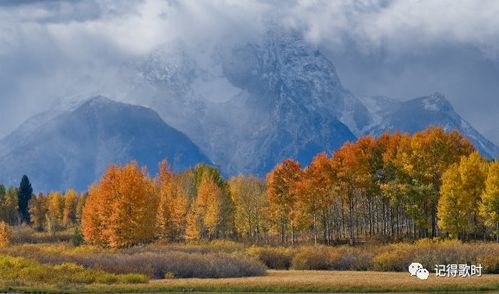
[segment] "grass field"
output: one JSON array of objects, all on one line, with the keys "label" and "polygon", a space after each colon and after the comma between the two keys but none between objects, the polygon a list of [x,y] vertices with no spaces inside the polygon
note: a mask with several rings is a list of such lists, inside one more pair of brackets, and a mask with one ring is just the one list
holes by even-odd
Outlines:
[{"label": "grass field", "polygon": [[160,292],[288,292],[413,292],[420,291],[424,292],[433,291],[489,291],[494,292],[499,291],[499,275],[484,275],[480,277],[464,278],[437,278],[431,274],[428,280],[420,280],[414,277],[410,277],[408,273],[344,271],[284,271],[270,270],[266,276],[255,277],[213,279],[174,279],[152,280],[146,284],[138,284],[122,285],[118,284],[108,285],[93,284],[88,286],[75,287],[70,285],[44,286],[39,285],[31,287],[27,285],[21,286],[2,286],[0,291],[11,291],[63,293],[94,293],[127,292],[149,293]]}]

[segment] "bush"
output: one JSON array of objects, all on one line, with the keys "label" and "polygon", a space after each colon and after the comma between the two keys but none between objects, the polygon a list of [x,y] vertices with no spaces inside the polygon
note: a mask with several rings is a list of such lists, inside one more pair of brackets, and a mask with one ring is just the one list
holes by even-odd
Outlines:
[{"label": "bush", "polygon": [[163,279],[167,273],[172,273],[175,277],[184,278],[196,277],[203,278],[211,278],[234,277],[263,275],[266,271],[265,266],[256,259],[243,254],[213,253],[200,254],[196,253],[187,253],[179,251],[170,251],[160,250],[149,252],[137,252],[131,253],[127,250],[108,250],[87,246],[83,246],[75,248],[61,246],[23,245],[0,250],[0,253],[16,256],[21,256],[37,260],[42,263],[54,264],[73,263],[89,268],[117,274],[136,273],[142,274],[154,279]]},{"label": "bush", "polygon": [[83,236],[79,228],[75,228],[74,232],[71,238],[71,244],[76,247],[80,246],[84,241]]},{"label": "bush", "polygon": [[289,269],[292,263],[293,255],[292,251],[289,249],[281,247],[272,248],[268,247],[250,247],[247,251],[249,254],[255,256],[269,268],[272,269]]},{"label": "bush", "polygon": [[331,254],[331,257],[333,266],[332,268],[336,270],[368,270],[372,268],[372,263],[373,257],[377,249],[373,247],[356,247],[343,246],[335,248]]},{"label": "bush", "polygon": [[414,257],[414,249],[413,245],[402,243],[398,244],[393,244],[385,246],[381,252],[373,258],[373,266],[374,270],[383,271],[407,271],[408,267],[412,262],[417,260]]},{"label": "bush", "polygon": [[12,230],[11,243],[14,244],[24,244],[28,243],[32,244],[47,243],[57,243],[70,241],[74,233],[72,229],[65,230],[52,233],[46,232],[39,232],[28,226],[23,225]]},{"label": "bush", "polygon": [[381,247],[373,260],[373,269],[384,271],[406,271],[408,266],[412,262],[418,262],[422,264],[430,271],[434,270],[434,266],[438,264],[456,264],[460,263],[475,264],[482,264],[484,273],[493,273],[498,271],[498,262],[497,252],[499,252],[499,244],[481,242],[465,243],[455,240],[437,240],[423,239],[411,244],[407,243],[393,244]]},{"label": "bush", "polygon": [[330,252],[331,252],[330,248],[324,247],[306,247],[299,249],[292,259],[292,268],[299,270],[325,270],[329,269],[333,267],[333,261]]},{"label": "bush", "polygon": [[4,280],[15,280],[25,282],[30,282],[50,284],[69,284],[116,283],[144,283],[148,282],[148,278],[143,275],[119,275],[88,269],[72,263],[65,263],[57,265],[46,265],[39,262],[21,257],[16,257],[0,255],[0,277]]},{"label": "bush", "polygon": [[487,254],[478,258],[478,263],[483,265],[483,270],[487,273],[499,274],[499,257],[497,253],[493,253],[491,254]]}]

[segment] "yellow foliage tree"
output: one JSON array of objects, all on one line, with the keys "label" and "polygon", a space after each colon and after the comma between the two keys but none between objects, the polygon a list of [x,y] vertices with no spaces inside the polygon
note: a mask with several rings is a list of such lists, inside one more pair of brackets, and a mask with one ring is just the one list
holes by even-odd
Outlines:
[{"label": "yellow foliage tree", "polygon": [[269,204],[266,195],[266,190],[265,183],[261,180],[252,176],[241,176],[230,178],[229,184],[231,195],[235,209],[234,213],[235,227],[239,235],[254,239],[255,242],[258,242],[261,234],[266,231],[267,225],[267,221],[264,216],[263,212]]},{"label": "yellow foliage tree", "polygon": [[221,201],[223,196],[220,188],[216,184],[210,176],[205,176],[202,180],[200,185],[198,189],[198,194],[196,200],[196,208],[197,212],[203,220],[203,228],[205,232],[203,232],[209,239],[218,238],[218,233],[217,229],[222,219],[222,205]]},{"label": "yellow foliage tree", "polygon": [[159,200],[158,209],[156,217],[156,234],[158,238],[165,240],[176,240],[184,235],[187,211],[189,203],[188,197],[182,186],[177,181],[170,166],[164,160],[159,167],[159,173],[156,179],[159,195]]},{"label": "yellow foliage tree", "polygon": [[0,220],[5,222],[10,225],[16,225],[18,222],[18,192],[16,188],[11,187],[7,189],[7,190],[0,204]]},{"label": "yellow foliage tree", "polygon": [[480,214],[484,219],[487,226],[495,231],[496,241],[499,242],[499,162],[495,162],[491,163],[488,172],[487,178],[485,182],[485,189],[482,195],[482,202],[480,206]]},{"label": "yellow foliage tree", "polygon": [[447,132],[441,127],[430,127],[422,131],[416,133],[411,137],[409,154],[400,154],[399,163],[403,168],[405,173],[409,176],[408,187],[408,212],[414,219],[420,230],[420,237],[428,237],[431,230],[431,237],[435,237],[437,233],[437,209],[442,177],[443,173],[453,164],[460,161],[461,156],[467,156],[472,153],[474,149],[467,139],[456,131]]},{"label": "yellow foliage tree", "polygon": [[63,221],[62,219],[63,226],[68,227],[76,223],[76,209],[78,201],[78,195],[76,191],[72,189],[68,189],[64,195],[63,214]]},{"label": "yellow foliage tree", "polygon": [[47,197],[40,193],[29,201],[29,207],[30,219],[32,223],[33,228],[40,231],[44,229],[45,227],[46,218],[47,210]]},{"label": "yellow foliage tree", "polygon": [[438,223],[440,228],[457,238],[460,236],[465,238],[468,233],[476,230],[479,226],[478,211],[481,201],[481,196],[485,187],[485,179],[487,175],[487,162],[475,151],[469,156],[463,156],[459,163],[454,164],[442,175],[442,184],[440,190],[440,198],[438,204]]},{"label": "yellow foliage tree", "polygon": [[62,195],[58,192],[50,192],[47,198],[47,216],[46,214],[47,227],[50,232],[54,233],[58,231],[62,228],[63,222],[64,200]]}]

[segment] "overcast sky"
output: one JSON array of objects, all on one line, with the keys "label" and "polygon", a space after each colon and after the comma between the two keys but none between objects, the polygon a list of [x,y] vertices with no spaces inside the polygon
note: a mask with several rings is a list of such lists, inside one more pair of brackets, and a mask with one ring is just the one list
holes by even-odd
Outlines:
[{"label": "overcast sky", "polygon": [[262,33],[268,20],[304,33],[306,40],[326,53],[336,66],[344,85],[356,95],[384,95],[404,99],[427,95],[437,91],[445,93],[458,112],[488,138],[499,145],[499,0],[441,0],[289,1],[221,1],[217,0],[197,1],[90,1],[5,1],[0,1],[0,137],[5,135],[34,113],[47,109],[58,98],[105,90],[112,91],[121,86],[119,81],[114,80],[115,73],[123,63],[142,58],[158,47],[172,40],[181,39],[188,43],[216,42],[228,38],[252,38]]}]

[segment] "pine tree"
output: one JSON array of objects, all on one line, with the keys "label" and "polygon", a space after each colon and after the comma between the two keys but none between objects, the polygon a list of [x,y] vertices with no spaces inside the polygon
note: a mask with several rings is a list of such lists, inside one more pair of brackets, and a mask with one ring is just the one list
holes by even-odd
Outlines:
[{"label": "pine tree", "polygon": [[23,176],[20,183],[18,194],[18,205],[19,217],[20,223],[24,223],[29,224],[30,222],[29,207],[28,208],[29,202],[30,198],[31,199],[33,191],[31,184],[27,176],[23,174]]}]

